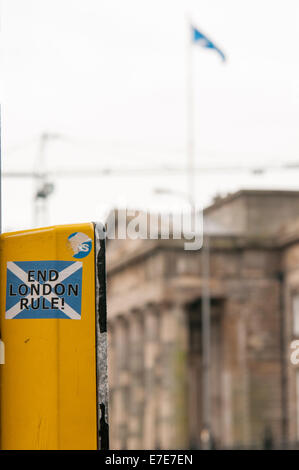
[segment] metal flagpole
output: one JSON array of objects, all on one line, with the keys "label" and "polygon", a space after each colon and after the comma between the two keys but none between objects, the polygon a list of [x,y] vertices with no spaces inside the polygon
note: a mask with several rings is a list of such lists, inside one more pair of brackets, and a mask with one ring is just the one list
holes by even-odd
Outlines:
[{"label": "metal flagpole", "polygon": [[211,415],[210,404],[210,385],[211,339],[211,325],[210,290],[209,284],[210,274],[210,241],[208,233],[203,237],[202,256],[202,305],[202,364],[203,376],[202,405],[203,423],[201,435],[202,446],[207,449],[211,448],[211,440],[212,436],[211,432],[210,413]]},{"label": "metal flagpole", "polygon": [[187,26],[188,30],[187,43],[187,52],[186,56],[187,60],[187,90],[186,88],[187,96],[187,179],[189,199],[190,204],[192,212],[192,217],[194,220],[195,192],[195,183],[194,179],[195,177],[194,154],[194,111],[193,96],[194,94],[193,65],[191,33],[191,23],[187,17]]},{"label": "metal flagpole", "polygon": [[[201,316],[202,360],[202,417],[201,446],[208,450],[211,446],[210,406],[210,320],[210,292],[209,288],[210,266],[210,260],[209,235],[204,236],[204,223],[203,226],[202,265],[202,285],[201,308]],[[192,35],[191,37],[192,27],[190,21],[188,21],[188,28],[189,32],[187,54],[187,111],[188,117],[187,140],[188,169],[187,167],[189,196],[192,212],[193,230],[196,226],[195,221],[196,212],[195,211],[195,166],[194,162],[195,158],[194,125],[194,68],[192,50]]]}]

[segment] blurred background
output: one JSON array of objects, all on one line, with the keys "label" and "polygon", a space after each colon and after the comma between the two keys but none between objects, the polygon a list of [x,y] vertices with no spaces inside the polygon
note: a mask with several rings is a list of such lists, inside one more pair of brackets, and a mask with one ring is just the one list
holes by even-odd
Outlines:
[{"label": "blurred background", "polygon": [[[2,194],[3,231],[66,223],[106,220],[113,208],[172,213],[189,208],[190,170],[188,150],[190,95],[188,85],[189,53],[192,46],[193,168],[193,205],[204,207],[205,229],[204,248],[196,252],[184,251],[183,240],[108,240],[107,245],[111,447],[116,448],[263,448],[297,447],[299,436],[299,374],[290,361],[290,342],[299,335],[299,62],[297,48],[299,37],[299,6],[296,0],[270,0],[242,2],[235,0],[25,0],[1,0]],[[191,44],[190,23],[203,32],[224,52],[227,60],[222,63],[215,50]]]}]

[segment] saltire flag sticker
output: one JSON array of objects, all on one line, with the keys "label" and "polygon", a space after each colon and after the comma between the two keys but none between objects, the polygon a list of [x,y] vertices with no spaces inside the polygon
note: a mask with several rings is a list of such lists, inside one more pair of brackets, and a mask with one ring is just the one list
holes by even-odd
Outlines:
[{"label": "saltire flag sticker", "polygon": [[6,303],[5,319],[66,319],[81,320],[81,314],[82,272],[82,262],[76,261],[63,261],[52,260],[48,261],[11,261],[7,262]]}]

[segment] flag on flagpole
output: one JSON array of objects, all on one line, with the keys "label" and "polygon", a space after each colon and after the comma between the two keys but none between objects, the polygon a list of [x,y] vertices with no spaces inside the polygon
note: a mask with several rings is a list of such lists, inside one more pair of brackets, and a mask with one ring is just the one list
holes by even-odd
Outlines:
[{"label": "flag on flagpole", "polygon": [[227,60],[226,59],[224,54],[215,44],[196,28],[193,26],[191,26],[192,30],[192,42],[206,48],[213,49],[220,55],[223,61]]}]

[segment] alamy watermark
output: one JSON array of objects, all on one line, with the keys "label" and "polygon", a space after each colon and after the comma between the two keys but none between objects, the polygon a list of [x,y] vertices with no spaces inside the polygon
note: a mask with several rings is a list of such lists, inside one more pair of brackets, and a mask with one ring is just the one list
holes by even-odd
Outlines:
[{"label": "alamy watermark", "polygon": [[99,234],[99,238],[118,239],[129,239],[133,240],[142,239],[163,239],[184,240],[184,250],[198,250],[202,247],[203,239],[203,213],[201,208],[194,207],[194,208],[175,213],[155,213],[144,211],[125,209],[117,209],[110,212],[105,225],[105,231],[101,230]]}]

